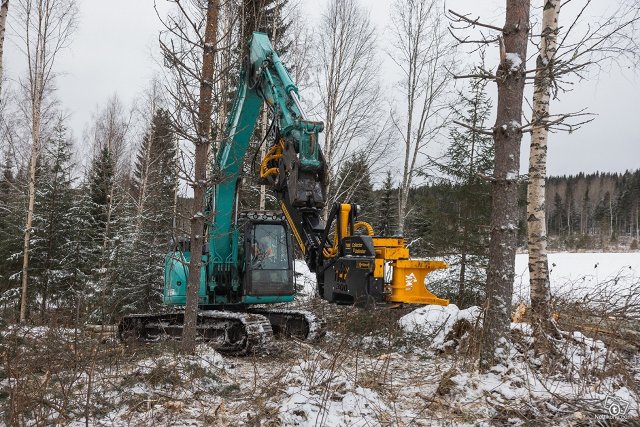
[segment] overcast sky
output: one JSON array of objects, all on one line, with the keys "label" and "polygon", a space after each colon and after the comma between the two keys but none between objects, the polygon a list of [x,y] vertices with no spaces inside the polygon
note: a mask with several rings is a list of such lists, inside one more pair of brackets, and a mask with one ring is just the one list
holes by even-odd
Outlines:
[{"label": "overcast sky", "polygon": [[[58,97],[71,116],[70,122],[75,138],[80,139],[95,110],[116,92],[128,106],[143,89],[158,68],[154,56],[157,51],[157,36],[160,26],[151,0],[80,0],[79,27],[72,44],[60,57],[56,68],[62,74],[57,81]],[[573,134],[558,133],[550,136],[548,170],[550,175],[600,171],[617,172],[640,167],[640,140],[638,131],[640,90],[640,70],[615,68],[597,75],[592,81],[578,83],[572,93],[563,95],[561,100],[552,102],[552,112],[569,112],[588,107],[590,112],[597,114],[596,120]],[[503,1],[491,0],[448,0],[447,7],[462,12],[469,12],[482,15],[487,21],[503,25]],[[389,22],[389,0],[360,1],[370,10],[372,20],[378,28],[381,48],[389,37],[386,27]],[[5,68],[8,78],[15,80],[25,69],[25,59],[14,44],[17,40],[9,29],[5,57]],[[298,0],[309,25],[315,26],[326,0]],[[383,85],[389,90],[397,78],[385,55],[381,52]],[[526,137],[523,142],[522,171],[526,171],[528,150]],[[487,51],[487,55],[497,55],[495,49]],[[540,15],[540,9],[534,9],[532,15]],[[162,6],[163,0],[157,0]]]}]

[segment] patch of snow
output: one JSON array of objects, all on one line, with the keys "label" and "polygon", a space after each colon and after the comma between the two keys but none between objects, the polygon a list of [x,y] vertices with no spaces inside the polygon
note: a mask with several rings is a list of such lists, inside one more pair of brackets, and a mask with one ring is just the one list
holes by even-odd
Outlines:
[{"label": "patch of snow", "polygon": [[519,54],[510,52],[506,52],[505,59],[508,64],[510,64],[510,71],[518,71],[522,63],[522,59]]},{"label": "patch of snow", "polygon": [[308,426],[358,426],[381,425],[388,416],[391,409],[377,392],[365,387],[353,385],[353,380],[348,378],[338,369],[331,367],[331,360],[304,360],[293,367],[284,380],[289,384],[285,391],[285,397],[278,402],[280,421],[285,425]]},{"label": "patch of snow", "polygon": [[294,268],[295,274],[294,276],[296,292],[296,298],[299,300],[310,300],[317,294],[317,282],[315,273],[310,272],[309,268],[304,260],[294,260]]},{"label": "patch of snow", "polygon": [[[553,413],[568,413],[576,407],[584,406],[608,416],[606,400],[614,396],[628,403],[629,409],[627,414],[629,418],[638,416],[639,404],[638,396],[624,385],[624,381],[616,377],[599,378],[594,372],[603,372],[606,363],[611,363],[607,356],[612,357],[602,342],[590,339],[576,332],[555,343],[556,350],[563,354],[565,360],[564,373],[550,375],[539,370],[534,360],[512,347],[507,365],[496,365],[488,373],[470,372],[460,373],[450,378],[453,385],[447,404],[449,408],[466,412],[484,420],[497,415],[503,406],[518,407],[523,405],[536,412]],[[532,339],[530,325],[513,323],[510,329],[522,332],[526,338]]]},{"label": "patch of snow", "polygon": [[430,348],[435,349],[440,349],[444,346],[446,337],[453,327],[456,322],[462,319],[468,320],[471,324],[475,324],[478,320],[482,310],[476,306],[461,310],[454,304],[450,304],[447,306],[432,305],[421,307],[404,316],[399,319],[399,323],[401,327],[406,333],[419,335],[431,338],[431,343]]}]

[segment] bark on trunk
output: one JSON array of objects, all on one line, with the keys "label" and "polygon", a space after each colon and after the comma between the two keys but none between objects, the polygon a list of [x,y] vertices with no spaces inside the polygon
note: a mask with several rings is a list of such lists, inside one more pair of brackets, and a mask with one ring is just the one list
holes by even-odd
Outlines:
[{"label": "bark on trunk", "polygon": [[493,132],[495,148],[495,164],[492,186],[491,239],[489,250],[489,266],[487,276],[487,294],[480,362],[481,370],[486,371],[493,366],[506,360],[509,355],[509,339],[514,272],[515,255],[517,243],[517,177],[519,170],[520,141],[522,136],[521,125],[523,95],[525,80],[524,70],[528,37],[530,0],[506,0],[506,19],[503,31],[504,44],[501,43],[501,59],[497,74],[498,98],[496,123]]},{"label": "bark on trunk", "polygon": [[536,65],[536,73],[534,84],[532,130],[529,165],[529,180],[527,192],[527,219],[529,263],[531,298],[534,331],[537,328],[537,336],[541,333],[553,333],[553,326],[550,314],[550,290],[547,251],[546,209],[545,191],[548,130],[546,122],[549,115],[549,106],[551,94],[553,60],[557,47],[558,19],[560,8],[560,0],[545,0],[544,4],[540,50]]},{"label": "bark on trunk", "polygon": [[21,276],[21,287],[20,322],[25,322],[27,318],[28,294],[28,282],[29,252],[32,229],[33,217],[35,201],[35,184],[36,166],[40,151],[41,135],[41,110],[44,93],[45,49],[45,40],[42,28],[38,33],[36,47],[34,65],[30,72],[31,130],[32,143],[29,167],[28,190],[28,205],[23,246],[23,260]]},{"label": "bark on trunk", "polygon": [[33,216],[35,201],[35,182],[36,164],[40,149],[39,150],[40,140],[39,119],[40,103],[37,103],[38,115],[33,117],[32,130],[32,144],[29,169],[28,192],[28,205],[23,245],[23,260],[21,278],[21,294],[20,317],[20,322],[25,322],[27,318],[28,292],[29,249],[32,231]]},{"label": "bark on trunk", "polygon": [[6,26],[6,21],[8,13],[9,0],[2,0],[0,7],[0,96],[2,93],[2,89],[3,67],[3,50],[5,34]]},{"label": "bark on trunk", "polygon": [[[412,173],[413,169],[410,167],[412,136],[412,121],[415,97],[415,84],[412,91],[411,88],[407,95],[407,125],[405,139],[405,152],[403,168],[403,175],[401,184],[398,193],[398,220],[397,235],[404,235],[404,230],[406,221],[408,197],[412,179]],[[415,67],[412,63],[409,69],[409,81],[414,80],[415,71]],[[417,151],[418,144],[414,143]]]},{"label": "bark on trunk", "polygon": [[465,279],[466,271],[466,259],[467,255],[465,250],[461,255],[459,282],[458,299],[457,304],[460,309],[466,308],[466,283]]},{"label": "bark on trunk", "polygon": [[182,342],[182,352],[189,354],[195,352],[198,299],[200,281],[200,272],[202,264],[202,248],[204,241],[204,198],[207,184],[206,175],[208,148],[210,144],[212,104],[212,93],[214,70],[214,59],[219,11],[219,0],[209,0],[207,4],[207,12],[203,54],[202,72],[200,86],[198,113],[198,139],[195,150],[195,158],[194,197],[191,221],[191,259],[189,265],[189,273]]}]

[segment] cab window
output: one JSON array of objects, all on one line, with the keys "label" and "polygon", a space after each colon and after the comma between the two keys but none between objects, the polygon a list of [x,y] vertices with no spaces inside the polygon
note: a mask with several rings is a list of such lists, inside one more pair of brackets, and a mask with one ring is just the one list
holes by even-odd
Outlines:
[{"label": "cab window", "polygon": [[251,251],[252,269],[277,270],[287,270],[289,257],[287,245],[287,237],[285,227],[281,224],[255,224],[253,231],[253,235]]}]

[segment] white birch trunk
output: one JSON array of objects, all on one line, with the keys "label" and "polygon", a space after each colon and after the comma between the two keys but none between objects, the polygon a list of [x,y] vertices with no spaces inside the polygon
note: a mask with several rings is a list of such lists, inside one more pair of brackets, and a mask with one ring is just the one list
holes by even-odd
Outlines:
[{"label": "white birch trunk", "polygon": [[36,164],[40,153],[41,135],[41,119],[42,101],[44,94],[45,50],[45,43],[44,30],[42,27],[42,21],[44,18],[41,11],[39,18],[41,23],[37,37],[34,62],[30,68],[30,74],[31,128],[32,143],[29,166],[28,191],[28,206],[25,224],[25,229],[23,247],[23,260],[21,276],[21,289],[20,322],[25,322],[27,317],[28,295],[28,283],[29,251],[32,232],[32,228],[35,199],[35,184]]},{"label": "white birch trunk", "polygon": [[549,319],[550,311],[550,299],[549,276],[547,253],[547,236],[545,210],[545,190],[548,130],[546,123],[549,113],[549,107],[551,91],[553,62],[557,46],[558,20],[560,9],[560,0],[544,0],[544,4],[540,50],[536,65],[537,69],[534,84],[532,131],[529,166],[529,181],[527,199],[527,211],[529,263],[532,311],[540,320],[545,321]]},{"label": "white birch trunk", "polygon": [[[28,205],[25,225],[21,279],[20,322],[26,321],[28,300],[28,282],[29,256],[35,200],[35,183],[36,165],[41,149],[42,127],[42,107],[45,90],[52,78],[52,69],[57,53],[66,46],[67,41],[75,28],[76,6],[73,0],[63,2],[51,0],[31,1],[24,0],[18,3],[20,20],[23,20],[24,32],[22,39],[25,43],[24,49],[26,53],[28,68],[28,88],[30,100],[31,114],[30,128],[32,143],[29,164],[28,189]],[[8,0],[2,0],[2,14],[5,15],[8,8]],[[2,16],[2,34],[7,16]],[[66,9],[64,14],[57,13],[62,8]]]},{"label": "white birch trunk", "polygon": [[2,0],[0,7],[0,96],[2,92],[3,65],[3,50],[5,34],[6,26],[6,21],[8,13],[9,0]]}]

